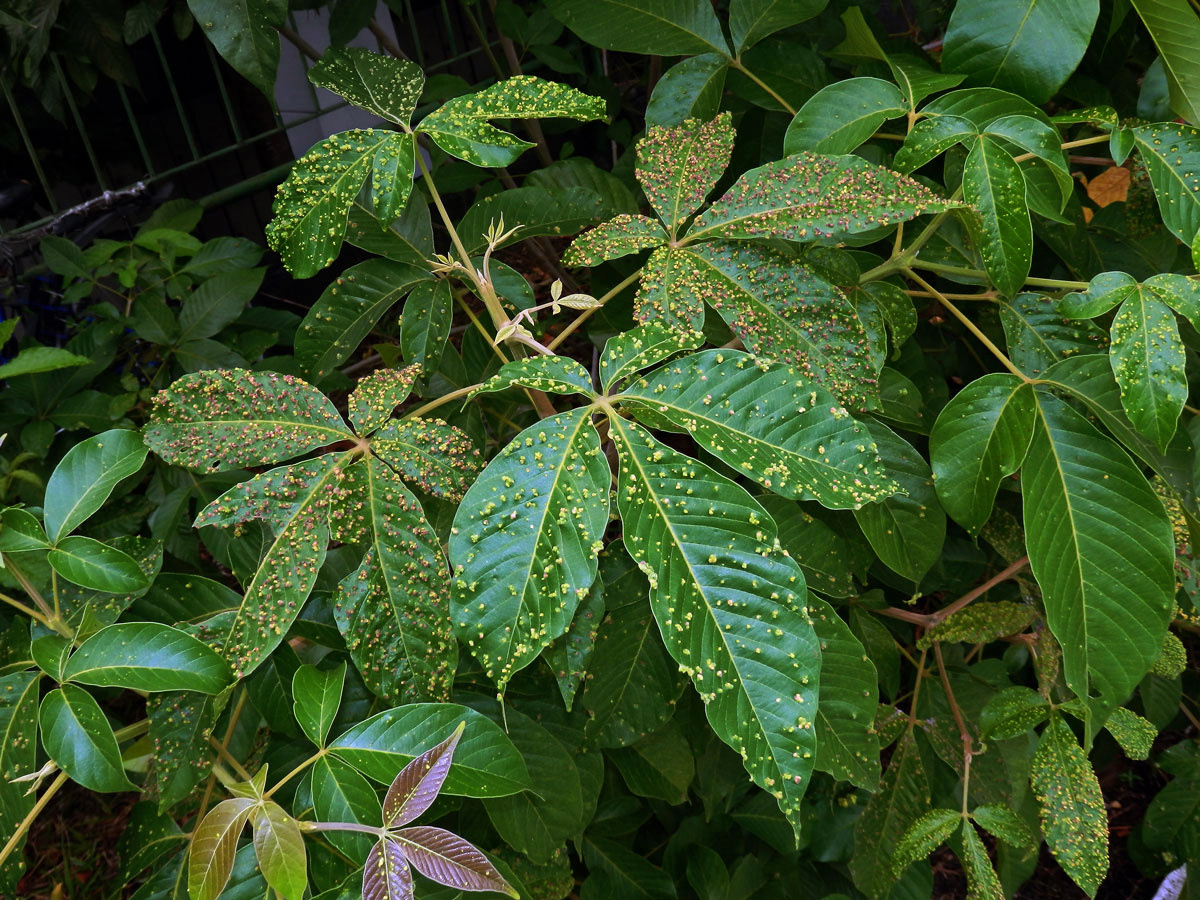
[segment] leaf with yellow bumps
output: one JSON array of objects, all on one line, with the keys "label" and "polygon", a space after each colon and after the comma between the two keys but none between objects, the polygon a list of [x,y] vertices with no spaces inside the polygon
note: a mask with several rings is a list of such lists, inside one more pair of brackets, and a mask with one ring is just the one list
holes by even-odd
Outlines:
[{"label": "leaf with yellow bumps", "polygon": [[344,539],[366,543],[367,550],[358,568],[343,579],[333,597],[334,616],[356,668],[369,688],[388,703],[398,704],[428,700],[448,700],[458,654],[449,614],[450,577],[441,546],[418,501],[384,463],[372,456],[353,465],[346,471],[346,494],[339,511],[347,523],[342,525]]},{"label": "leaf with yellow bumps", "polygon": [[637,145],[637,176],[650,203],[671,234],[675,235],[685,220],[699,209],[729,164],[735,137],[730,112],[723,112],[711,121],[688,119],[671,128],[651,126]]},{"label": "leaf with yellow bumps", "polygon": [[909,220],[919,215],[955,208],[962,204],[944,200],[919,182],[853,155],[827,156],[804,152],[748,171],[695,221],[688,238],[713,237],[742,240],[774,237],[792,241],[809,242],[825,238],[838,239]]},{"label": "leaf with yellow bumps", "polygon": [[660,225],[650,218],[640,215],[620,214],[577,237],[564,253],[562,261],[564,265],[594,267],[602,262],[618,258],[666,243],[668,238]]},{"label": "leaf with yellow bumps", "polygon": [[1148,759],[1152,745],[1158,733],[1158,729],[1145,718],[1123,707],[1119,707],[1114,710],[1105,723],[1105,727],[1130,759],[1139,760]]},{"label": "leaf with yellow bumps", "polygon": [[569,118],[583,121],[603,118],[606,114],[606,104],[602,98],[592,97],[566,85],[548,82],[533,76],[520,75],[497,83],[479,92],[453,98],[422,120],[416,131],[427,134],[444,150],[451,155],[478,166],[492,167],[509,165],[533,144],[492,126],[489,119]]},{"label": "leaf with yellow bumps", "polygon": [[208,473],[281,461],[353,436],[329,400],[309,384],[290,375],[234,369],[204,371],[184,376],[156,395],[150,421],[143,434],[149,448],[168,463]]},{"label": "leaf with yellow bumps", "polygon": [[433,496],[456,501],[461,499],[483,465],[483,459],[471,438],[457,427],[437,418],[417,418],[391,422],[372,438],[372,451],[400,477],[419,489]]},{"label": "leaf with yellow bumps", "polygon": [[801,569],[778,546],[773,521],[745,490],[702,464],[653,439],[637,424],[615,417],[609,420],[620,458],[618,500],[626,548],[651,581],[651,605],[669,653],[693,681],[705,705],[706,717],[719,737],[739,753],[753,781],[773,796],[797,834],[800,830],[802,799],[816,759],[817,694],[820,688],[820,651],[804,606],[807,594]]},{"label": "leaf with yellow bumps", "polygon": [[569,626],[580,599],[596,578],[598,548],[608,522],[610,474],[587,407],[539,421],[522,432],[489,464],[467,492],[456,516],[449,546],[454,571],[453,618],[459,634],[500,689]]},{"label": "leaf with yellow bumps", "polygon": [[[349,208],[376,162],[376,153],[382,149],[385,163],[397,154],[397,146],[414,142],[411,136],[377,129],[354,129],[330,137],[316,145],[295,163],[285,181],[279,186],[273,207],[275,216],[266,228],[267,243],[279,253],[286,267],[298,278],[310,277],[337,258],[346,232]],[[396,214],[405,203],[393,204]]]},{"label": "leaf with yellow bumps", "polygon": [[557,394],[579,394],[590,397],[595,395],[589,372],[578,362],[565,356],[538,356],[529,358],[511,361],[503,365],[499,372],[478,388],[475,393],[502,391],[516,386],[529,388]]},{"label": "leaf with yellow bumps", "polygon": [[385,425],[394,411],[409,395],[416,380],[420,374],[419,366],[414,365],[399,369],[380,369],[360,380],[348,398],[349,416],[358,436],[367,436]]},{"label": "leaf with yellow bumps", "polygon": [[644,264],[634,302],[634,318],[641,323],[659,323],[665,326],[696,331],[702,331],[705,313],[704,296],[706,285],[697,269],[692,253],[687,249],[667,246],[656,249]]},{"label": "leaf with yellow bumps", "polygon": [[806,381],[787,365],[758,362],[748,353],[730,350],[705,350],[668,364],[626,388],[621,399],[633,401],[634,414],[647,425],[690,434],[699,444],[731,466],[782,496],[817,500],[828,508],[854,508],[893,494],[899,489],[880,464],[875,444],[866,428],[852,418],[827,391]]},{"label": "leaf with yellow bumps", "polygon": [[295,354],[306,373],[313,381],[319,381],[348,359],[389,310],[415,286],[433,280],[426,268],[386,259],[372,259],[349,268],[333,281],[310,308],[296,333]]},{"label": "leaf with yellow bumps", "polygon": [[948,618],[930,627],[918,640],[917,647],[922,650],[932,647],[934,641],[972,643],[987,643],[1002,637],[1018,634],[1028,627],[1037,616],[1037,609],[1031,605],[1006,601],[998,601],[990,603],[977,602],[956,612]]},{"label": "leaf with yellow bumps", "polygon": [[[12,781],[17,777],[29,774],[36,769],[39,687],[42,679],[32,672],[16,672],[0,676],[0,833],[8,842],[15,834],[19,824],[32,809],[36,799],[25,784]],[[0,891],[16,896],[17,884],[26,867],[23,851],[24,839],[15,841],[16,852],[0,863]]]},{"label": "leaf with yellow bumps", "polygon": [[679,328],[669,328],[661,324],[653,322],[637,326],[629,331],[614,336],[606,342],[599,364],[599,372],[602,385],[606,391],[611,391],[620,380],[663,361],[676,353],[696,348],[703,343],[703,335],[698,332]]},{"label": "leaf with yellow bumps", "polygon": [[896,877],[901,876],[906,868],[914,862],[924,859],[944,843],[963,822],[961,812],[950,809],[933,809],[926,813],[909,826],[901,838],[894,851],[893,870]]},{"label": "leaf with yellow bumps", "polygon": [[308,70],[308,78],[314,84],[332,91],[357,106],[403,127],[407,127],[424,86],[424,74],[418,66],[410,61],[398,59],[357,47],[329,47],[319,61]]},{"label": "leaf with yellow bumps", "polygon": [[1181,313],[1195,325],[1200,325],[1200,285],[1186,276],[1171,274],[1157,275],[1140,284],[1132,276],[1119,272],[1105,272],[1092,279],[1086,292],[1069,294],[1060,301],[1059,311],[1069,318],[1092,318],[1120,305],[1111,325],[1109,356],[1114,375],[1120,388],[1122,406],[1134,426],[1164,450],[1176,430],[1188,392],[1185,351],[1174,313]]},{"label": "leaf with yellow bumps", "polygon": [[965,820],[962,824],[963,850],[961,861],[967,877],[969,893],[969,900],[1004,900],[1005,893],[981,839],[971,824]]},{"label": "leaf with yellow bumps", "polygon": [[1164,224],[1169,231],[1190,247],[1200,232],[1200,129],[1190,125],[1174,123],[1158,123],[1131,129],[1135,145],[1146,166]]},{"label": "leaf with yellow bumps", "polygon": [[1054,714],[1040,738],[1031,769],[1031,785],[1038,801],[1043,834],[1052,853],[1062,868],[1090,898],[1094,895],[1108,868],[1108,824],[1103,797],[1095,773],[1072,731],[1060,715]]}]

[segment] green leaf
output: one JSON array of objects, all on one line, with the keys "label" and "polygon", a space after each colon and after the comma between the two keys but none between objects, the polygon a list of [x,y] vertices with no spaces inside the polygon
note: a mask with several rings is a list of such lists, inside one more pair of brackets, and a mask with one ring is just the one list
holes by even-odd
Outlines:
[{"label": "green leaf", "polygon": [[156,394],[151,419],[143,434],[147,445],[166,462],[209,473],[277,462],[353,437],[330,401],[309,384],[293,376],[237,369],[200,372],[176,380],[170,387]]},{"label": "green leaf", "polygon": [[689,118],[674,128],[651,127],[637,145],[637,176],[651,205],[673,236],[677,233],[684,221],[699,209],[729,164],[735,137],[730,114],[726,112],[707,122]]},{"label": "green leaf", "polygon": [[594,267],[602,262],[618,258],[667,243],[668,237],[661,225],[653,219],[640,215],[621,214],[577,237],[567,249],[562,258],[563,265]]},{"label": "green leaf", "polygon": [[1031,605],[1005,601],[975,603],[954,613],[949,617],[929,627],[917,642],[918,649],[927,649],[937,642],[989,643],[999,638],[1017,634],[1030,625],[1037,616],[1037,609]]},{"label": "green leaf", "polygon": [[662,729],[625,749],[611,750],[604,757],[615,765],[629,789],[637,796],[660,799],[672,805],[686,803],[689,787],[695,775],[695,759],[687,739],[678,726]]},{"label": "green leaf", "polygon": [[709,721],[720,738],[742,753],[745,767],[755,782],[773,795],[795,830],[799,831],[800,804],[811,770],[820,661],[815,633],[802,614],[805,595],[803,573],[779,548],[771,520],[744,490],[707,467],[654,440],[641,427],[614,416],[609,422],[621,460],[617,491],[626,548],[651,580],[651,604],[669,653],[697,685]]},{"label": "green leaf", "polygon": [[983,738],[1000,740],[1021,736],[1045,720],[1050,712],[1049,701],[1034,690],[1021,686],[1011,686],[996,692],[984,706],[980,714],[979,724]]},{"label": "green leaf", "polygon": [[936,71],[921,57],[889,54],[884,51],[867,23],[860,7],[852,6],[840,14],[846,30],[846,39],[830,51],[830,55],[841,58],[878,60],[887,64],[896,83],[900,86],[910,109],[915,109],[918,103],[930,94],[954,87],[962,81],[965,76]]},{"label": "green leaf", "polygon": [[1064,674],[1068,685],[1084,702],[1096,692],[1108,705],[1122,704],[1158,656],[1174,599],[1173,540],[1165,511],[1143,475],[1121,449],[1098,432],[1081,415],[1043,390],[1038,391],[1038,407],[1034,435],[1023,471],[1024,520],[1031,568],[1043,593],[1048,625],[1062,646]]},{"label": "green leaf", "polygon": [[[28,786],[12,779],[32,773],[36,767],[39,687],[42,679],[33,672],[18,672],[0,676],[0,835],[7,843],[15,834],[20,824],[32,810],[37,797],[28,792]],[[13,852],[0,866],[0,891],[16,896],[17,884],[26,867],[24,850],[25,840],[16,841]]]},{"label": "green leaf", "polygon": [[421,282],[414,286],[405,302],[401,322],[401,354],[407,363],[420,366],[423,373],[429,375],[436,371],[440,363],[451,329],[453,314],[452,292],[449,280],[444,279],[436,282]]},{"label": "green leaf", "polygon": [[854,581],[856,575],[865,580],[865,571],[874,560],[873,552],[849,516],[827,515],[817,519],[801,505],[783,498],[766,494],[757,498],[779,526],[779,542],[804,571],[808,587],[827,596],[847,598],[858,594]]},{"label": "green leaf", "polygon": [[714,11],[706,0],[548,0],[546,5],[555,17],[586,42],[600,48],[626,52],[669,56],[702,54],[714,51],[729,56],[728,47]]},{"label": "green leaf", "polygon": [[595,647],[599,628],[605,612],[604,585],[599,576],[586,595],[582,598],[570,625],[564,635],[551,643],[543,653],[543,658],[553,672],[567,712],[572,710],[575,697],[585,678],[593,677],[589,667]]},{"label": "green leaf", "polygon": [[921,214],[956,208],[959,204],[944,200],[920,183],[855,156],[829,156],[803,152],[748,171],[695,221],[688,238],[717,237],[746,240],[774,237],[792,241],[809,242],[825,238],[838,240],[883,226],[907,221]]},{"label": "green leaf", "polygon": [[[1047,163],[1060,191],[1060,202],[1055,204],[1055,212],[1060,212],[1074,192],[1074,182],[1069,170],[1065,154],[1061,147],[1061,138],[1057,129],[1038,118],[1027,115],[1010,115],[994,119],[986,125],[985,133],[1003,138],[1026,152]],[[1032,187],[1030,169],[1023,169],[1028,187]]]},{"label": "green leaf", "polygon": [[726,55],[717,53],[706,53],[683,59],[666,70],[654,85],[645,110],[645,118],[648,126],[673,127],[691,118],[711,120],[719,110],[730,62]]},{"label": "green leaf", "polygon": [[1188,392],[1184,370],[1185,354],[1173,310],[1181,312],[1195,323],[1200,322],[1200,286],[1185,276],[1166,274],[1157,275],[1140,284],[1126,273],[1107,272],[1093,278],[1086,292],[1065,295],[1059,305],[1060,312],[1071,318],[1091,318],[1121,304],[1111,326],[1109,355],[1114,375],[1121,390],[1121,403],[1132,424],[1164,451],[1175,432]]},{"label": "green leaf", "polygon": [[421,490],[434,496],[453,501],[460,500],[482,467],[483,459],[471,438],[459,428],[437,418],[411,418],[388,423],[372,440],[372,451],[398,475]]},{"label": "green leaf", "polygon": [[157,789],[159,809],[164,811],[186,799],[198,783],[209,774],[211,764],[209,739],[224,701],[219,697],[186,692],[155,694],[147,700],[147,717],[149,721],[149,738],[153,747],[154,783]]},{"label": "green leaf", "polygon": [[112,686],[152,692],[183,690],[215,695],[230,684],[230,673],[224,660],[208,646],[190,635],[171,627],[157,623],[131,622],[112,625],[102,629],[83,642],[68,662],[61,680],[101,686]]},{"label": "green leaf", "polygon": [[994,372],[970,383],[941,410],[930,436],[930,458],[937,496],[946,512],[973,535],[977,535],[990,516],[1001,479],[1013,475],[1024,461],[1032,437],[1035,402],[1033,389],[1012,374]]},{"label": "green leaf", "polygon": [[1038,803],[1043,835],[1057,862],[1089,897],[1093,897],[1108,868],[1108,825],[1104,802],[1099,784],[1085,753],[1061,715],[1052,716],[1038,743],[1031,769],[1031,784]]},{"label": "green leaf", "polygon": [[501,691],[512,676],[533,661],[546,645],[566,631],[581,596],[596,578],[596,554],[608,521],[610,472],[587,407],[541,421],[523,431],[491,462],[467,492],[455,518],[449,549],[455,580],[451,611],[458,631]]},{"label": "green leaf", "polygon": [[497,374],[493,376],[474,393],[495,392],[518,386],[564,395],[581,394],[588,397],[595,397],[590,374],[578,361],[564,356],[536,356],[505,363]]},{"label": "green leaf", "polygon": [[91,359],[60,348],[35,346],[26,346],[11,360],[0,365],[0,379],[7,379],[23,375],[50,372],[90,364]]},{"label": "green leaf", "polygon": [[786,155],[807,151],[829,154],[843,154],[852,152],[871,137],[886,120],[905,115],[908,109],[904,95],[893,83],[870,77],[854,77],[824,87],[805,103],[793,118],[785,133],[783,150]]},{"label": "green leaf", "polygon": [[929,810],[929,786],[915,738],[911,730],[904,732],[892,756],[877,792],[873,793],[854,827],[856,853],[850,858],[849,869],[856,886],[874,900],[880,900],[888,895],[894,881],[892,857],[901,837],[913,823]]},{"label": "green leaf", "polygon": [[39,722],[43,747],[50,758],[76,782],[90,790],[101,792],[116,792],[137,789],[125,776],[119,746],[107,719],[94,698],[81,688],[71,684],[66,684],[47,693],[40,703]]},{"label": "green leaf", "polygon": [[217,900],[228,882],[233,866],[239,837],[257,801],[246,797],[237,797],[221,801],[212,808],[197,827],[190,848],[188,868],[188,894],[191,900]]},{"label": "green leaf", "polygon": [[1160,790],[1151,802],[1146,812],[1142,829],[1146,846],[1152,850],[1169,852],[1183,858],[1193,866],[1200,855],[1200,795],[1200,782],[1194,777],[1177,777]]},{"label": "green leaf", "polygon": [[642,856],[611,840],[594,836],[589,832],[582,844],[583,856],[589,872],[581,896],[598,900],[675,900],[676,888],[671,876],[649,862]]},{"label": "green leaf", "polygon": [[909,865],[928,856],[945,842],[958,828],[962,821],[962,816],[959,811],[948,809],[934,809],[926,813],[910,826],[895,847],[893,861],[893,871],[896,877],[900,877]]},{"label": "green leaf", "polygon": [[688,284],[713,307],[752,353],[759,357],[793,365],[801,375],[828,389],[842,404],[857,409],[872,407],[878,369],[867,353],[868,337],[855,309],[843,292],[808,266],[799,265],[778,251],[743,241],[722,241],[703,244],[684,252],[693,271]]},{"label": "green leaf", "polygon": [[467,724],[459,743],[442,793],[469,797],[502,797],[532,788],[532,783],[521,755],[501,728],[473,709],[450,703],[413,703],[376,714],[354,725],[328,745],[329,751],[375,781],[390,784],[405,765],[437,743],[463,719]]},{"label": "green leaf", "polygon": [[893,159],[893,166],[899,171],[908,173],[920,168],[956,144],[969,142],[979,134],[978,126],[970,120],[956,115],[936,115],[919,119],[905,138],[904,143]]},{"label": "green leaf", "polygon": [[178,319],[180,332],[177,341],[181,344],[185,342],[213,337],[240,315],[260,288],[266,269],[254,268],[219,273],[206,280],[192,293],[183,300]]},{"label": "green leaf", "polygon": [[425,77],[419,66],[410,61],[395,58],[356,47],[329,47],[319,61],[308,70],[308,78],[314,84],[332,91],[355,105],[404,128],[408,125],[424,86]]},{"label": "green leaf", "polygon": [[1033,0],[997,3],[986,0],[966,0],[955,5],[944,39],[942,65],[945,71],[966,73],[973,83],[997,86],[1029,98],[1034,103],[1043,104],[1064,84],[1081,60],[1088,46],[1099,12],[1099,0]]},{"label": "green leaf", "polygon": [[475,165],[496,167],[509,165],[533,144],[488,124],[491,119],[565,118],[585,121],[606,117],[606,105],[603,99],[587,95],[566,85],[548,82],[533,76],[519,75],[492,85],[482,91],[453,98],[423,119],[416,131],[429,135],[446,153]]},{"label": "green leaf", "polygon": [[356,247],[398,262],[423,267],[427,256],[433,252],[431,222],[426,202],[420,194],[410,196],[410,200],[399,220],[389,225],[383,224],[373,210],[364,205],[366,200],[361,194],[350,204],[345,241]]},{"label": "green leaf", "polygon": [[302,665],[294,674],[292,684],[295,716],[306,736],[319,747],[323,747],[331,725],[340,707],[346,672],[345,662],[332,669],[322,670],[312,665]]},{"label": "green leaf", "polygon": [[280,0],[188,0],[188,6],[203,32],[227,63],[250,82],[274,105],[274,90],[280,55],[279,37],[275,29],[285,24],[287,4]]},{"label": "green leaf", "polygon": [[[526,182],[525,186],[482,197],[471,206],[458,224],[457,229],[467,250],[473,253],[482,252],[487,246],[486,230],[503,218],[506,228],[520,226],[518,230],[498,246],[506,246],[537,236],[559,237],[572,235],[602,220],[608,214],[604,200],[598,192],[590,187],[550,188]],[[490,260],[493,277],[496,273],[497,259]]]},{"label": "green leaf", "polygon": [[275,802],[267,800],[253,814],[253,841],[256,857],[261,871],[269,886],[287,900],[300,900],[308,884],[307,861],[303,837],[298,823]]},{"label": "green leaf", "polygon": [[599,371],[602,387],[609,392],[620,380],[659,363],[677,353],[696,348],[703,343],[703,335],[696,331],[666,327],[658,323],[650,322],[614,336],[606,342],[599,364]]},{"label": "green leaf", "polygon": [[1166,73],[1172,111],[1182,118],[1194,124],[1200,123],[1200,66],[1193,51],[1194,47],[1200,45],[1200,21],[1189,5],[1169,0],[1132,0],[1132,4],[1146,28],[1159,52],[1161,61]]},{"label": "green leaf", "polygon": [[393,412],[410,394],[420,372],[417,366],[412,365],[401,369],[379,369],[358,381],[348,399],[349,417],[358,435],[367,436],[384,426],[391,418]]},{"label": "green leaf", "polygon": [[348,210],[375,163],[377,153],[383,151],[386,158],[397,153],[396,145],[413,144],[412,136],[378,129],[354,129],[329,137],[312,148],[294,164],[285,181],[279,186],[273,206],[275,216],[266,228],[267,243],[279,253],[286,267],[296,278],[307,278],[329,265],[337,256],[346,233]]},{"label": "green leaf", "polygon": [[740,54],[762,38],[775,32],[815,17],[826,5],[827,0],[752,0],[732,0],[730,5],[729,26],[736,54]]},{"label": "green leaf", "polygon": [[[320,821],[352,822],[373,826],[382,821],[382,811],[379,798],[374,789],[361,774],[334,756],[324,755],[313,764],[311,779],[314,817]],[[372,844],[371,836],[362,833],[330,831],[324,835],[336,848],[359,864],[365,860]]]},{"label": "green leaf", "polygon": [[427,270],[416,266],[384,259],[372,259],[349,268],[325,289],[306,315],[296,334],[296,356],[310,378],[319,381],[348,359],[389,310],[415,286],[432,278]]},{"label": "green leaf", "polygon": [[1128,758],[1136,760],[1148,759],[1152,745],[1158,734],[1158,729],[1145,718],[1123,707],[1115,708],[1105,723],[1105,727],[1118,743]]},{"label": "green leaf", "polygon": [[968,880],[969,896],[975,900],[1004,900],[1006,895],[985,848],[984,844],[971,824],[965,820],[962,824],[963,850],[961,861]]},{"label": "green leaf", "polygon": [[246,589],[242,604],[230,622],[222,643],[222,653],[238,678],[246,676],[265,660],[284,638],[311,591],[328,546],[330,510],[346,491],[341,485],[347,455],[339,459],[331,455],[267,471],[231,489],[208,506],[196,520],[196,526],[237,524],[260,518],[271,524],[274,532]]},{"label": "green leaf", "polygon": [[149,586],[149,582],[136,561],[122,551],[94,539],[78,535],[73,535],[60,539],[47,555],[48,562],[58,574],[72,583],[96,590],[113,593],[124,593],[142,590]]},{"label": "green leaf", "polygon": [[[648,583],[632,565],[621,583],[620,604],[610,609],[599,631],[580,701],[588,716],[584,734],[600,748],[618,748],[632,745],[658,729],[671,718],[684,685],[677,668],[665,651],[647,597]],[[601,575],[607,574],[602,562]],[[606,552],[606,560],[613,557]]]},{"label": "green leaf", "polygon": [[888,474],[898,482],[903,492],[855,510],[854,517],[881,561],[896,572],[917,585],[940,556],[946,533],[946,515],[938,500],[929,466],[911,445],[885,426],[876,422],[867,422],[868,428],[887,467]]},{"label": "green leaf", "polygon": [[46,549],[52,546],[41,524],[33,515],[24,509],[16,507],[10,507],[0,512],[0,551],[7,552]]},{"label": "green leaf", "polygon": [[968,155],[963,175],[964,196],[968,204],[981,214],[982,226],[977,237],[980,253],[990,280],[1003,294],[1016,295],[1029,274],[1033,249],[1033,233],[1026,199],[1024,176],[1011,155],[994,139],[984,136],[975,141]]},{"label": "green leaf", "polygon": [[827,602],[810,594],[806,601],[821,648],[821,686],[817,720],[817,752],[815,766],[818,770],[830,773],[839,781],[849,781],[866,790],[877,790],[879,782],[879,741],[874,729],[874,715],[879,702],[877,670],[856,636]]},{"label": "green leaf", "polygon": [[101,507],[120,481],[140,470],[148,449],[137,431],[113,430],[89,438],[74,445],[65,455],[47,481],[44,504],[44,516],[47,532],[52,543],[73,531]]},{"label": "green leaf", "polygon": [[709,287],[691,252],[686,249],[667,246],[656,249],[649,257],[643,267],[634,301],[634,318],[641,323],[657,323],[687,332],[702,332],[705,314],[704,295]]},{"label": "green leaf", "polygon": [[1074,322],[1064,317],[1058,309],[1058,301],[1043,294],[1021,293],[1012,299],[997,298],[1001,322],[1005,333],[1008,353],[1015,365],[1030,377],[1039,377],[1052,365],[1070,356],[1100,352],[1106,349],[1105,335],[1090,322]]},{"label": "green leaf", "polygon": [[[529,767],[532,778],[531,791],[485,800],[484,805],[490,821],[504,841],[537,864],[548,863],[569,836],[580,834],[587,823],[584,816],[582,786],[578,767],[570,752],[546,729],[532,718],[511,708],[503,710],[509,736]],[[486,709],[490,709],[495,720],[501,712],[498,701],[487,701]]]},{"label": "green leaf", "polygon": [[971,813],[971,819],[990,833],[1004,841],[1014,848],[1022,848],[1035,849],[1039,842],[1030,831],[1024,820],[1008,806],[997,804],[977,806]]},{"label": "green leaf", "polygon": [[417,501],[385,464],[372,457],[351,467],[347,474],[348,499],[342,506],[351,519],[361,520],[367,532],[355,540],[367,539],[367,550],[358,568],[343,578],[334,596],[334,617],[362,679],[376,694],[391,702],[448,698],[457,658],[449,607],[450,582],[448,569],[438,540]]},{"label": "green leaf", "polygon": [[1187,245],[1191,245],[1200,231],[1200,128],[1172,123],[1161,123],[1132,128],[1134,141],[1146,166],[1157,200],[1163,223],[1168,230]]},{"label": "green leaf", "polygon": [[895,493],[898,486],[886,475],[868,431],[845,412],[829,394],[797,376],[794,368],[755,360],[750,354],[731,350],[707,350],[683,358],[626,387],[621,399],[634,401],[634,411],[647,425],[690,434],[699,444],[725,462],[781,496],[817,500],[828,508],[855,508]]}]

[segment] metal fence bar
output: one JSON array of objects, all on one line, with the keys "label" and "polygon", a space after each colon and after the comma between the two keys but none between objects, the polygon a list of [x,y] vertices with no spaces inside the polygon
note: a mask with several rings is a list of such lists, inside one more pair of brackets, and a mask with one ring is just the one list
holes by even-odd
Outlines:
[{"label": "metal fence bar", "polygon": [[156,29],[151,29],[150,34],[165,75],[169,90],[183,129],[186,140],[194,160],[199,161],[199,151],[179,95],[174,78],[164,52]]},{"label": "metal fence bar", "polygon": [[[410,32],[415,50],[416,60],[419,66],[423,69],[425,68],[425,58],[419,34],[419,29],[412,27]],[[404,5],[406,12],[406,21],[415,23],[416,19],[413,12],[411,0],[404,0]]]},{"label": "metal fence bar", "polygon": [[57,213],[58,209],[55,199],[35,148],[30,137],[18,107],[5,79],[0,78],[0,85],[15,121],[20,135],[52,212]]},{"label": "metal fence bar", "polygon": [[108,183],[101,169],[87,131],[74,100],[68,81],[62,69],[56,53],[51,53],[50,56],[78,133],[81,139],[97,180],[101,192],[109,189]]},{"label": "metal fence bar", "polygon": [[155,174],[155,169],[136,118],[123,85],[117,81],[116,87],[127,117],[146,170],[151,177]]},{"label": "metal fence bar", "polygon": [[210,41],[205,39],[204,43],[207,53],[230,124],[235,141],[240,142],[242,138],[241,130],[218,63],[215,51]]}]

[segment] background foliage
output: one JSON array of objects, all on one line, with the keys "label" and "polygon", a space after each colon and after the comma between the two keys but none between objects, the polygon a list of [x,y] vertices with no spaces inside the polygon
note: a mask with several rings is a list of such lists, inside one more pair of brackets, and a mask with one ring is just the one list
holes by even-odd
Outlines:
[{"label": "background foliage", "polygon": [[[430,82],[412,61],[343,46],[375,5],[336,3],[329,44],[309,77],[380,120],[314,145],[279,188],[265,241],[295,279],[335,273],[301,317],[260,290],[275,257],[246,237],[195,238],[200,208],[172,200],[123,240],[47,237],[40,248],[70,314],[61,346],[21,337],[2,365],[0,756],[0,893],[22,892],[29,828],[61,791],[136,792],[110,893],[141,898],[453,897],[466,890],[533,898],[790,897],[799,883],[815,897],[1035,896],[1056,878],[1090,895],[1132,896],[1180,865],[1200,884],[1195,658],[1200,412],[1194,389],[1200,357],[1200,90],[1196,11],[1183,0],[872,5],[772,0],[501,0],[466,12],[498,49],[494,83]],[[222,57],[270,97],[287,4],[189,2],[190,12]],[[36,89],[48,45],[33,6],[4,11],[6,78]],[[66,0],[54,36],[103,71],[167,6],[128,3],[108,57],[82,47]]]}]

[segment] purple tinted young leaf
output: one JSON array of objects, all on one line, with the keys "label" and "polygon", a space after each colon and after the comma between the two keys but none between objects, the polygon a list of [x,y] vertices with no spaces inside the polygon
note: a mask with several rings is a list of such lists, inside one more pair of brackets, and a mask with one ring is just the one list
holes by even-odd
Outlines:
[{"label": "purple tinted young leaf", "polygon": [[469,891],[497,891],[518,899],[519,894],[503,877],[482,852],[470,843],[448,831],[432,826],[419,826],[400,830],[395,833],[395,839],[402,844],[404,855],[421,874],[443,885]]},{"label": "purple tinted young leaf", "polygon": [[384,838],[373,847],[368,855],[363,872],[362,900],[411,900],[413,893],[412,875],[404,853],[399,842],[388,838]]},{"label": "purple tinted young leaf", "polygon": [[427,810],[437,796],[448,774],[454,751],[466,725],[463,720],[449,738],[414,759],[401,770],[389,788],[383,807],[383,819],[385,826],[403,825],[414,820]]},{"label": "purple tinted young leaf", "polygon": [[192,900],[215,900],[222,892],[228,880],[233,865],[238,839],[255,803],[253,799],[241,797],[223,801],[212,808],[196,830],[192,841],[188,871],[188,894]]}]

